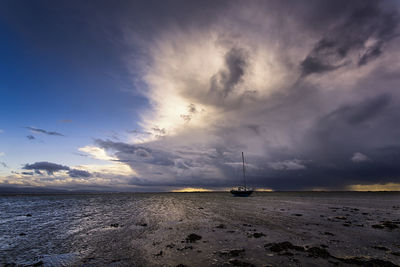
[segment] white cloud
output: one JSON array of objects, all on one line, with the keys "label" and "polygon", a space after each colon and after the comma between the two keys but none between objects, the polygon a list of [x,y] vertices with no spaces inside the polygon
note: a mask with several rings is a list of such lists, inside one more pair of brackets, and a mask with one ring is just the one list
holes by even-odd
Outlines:
[{"label": "white cloud", "polygon": [[370,160],[366,155],[359,152],[355,152],[357,153],[354,153],[351,159],[351,161],[355,162],[356,163],[365,162]]},{"label": "white cloud", "polygon": [[277,170],[302,170],[306,169],[306,166],[302,164],[305,162],[302,160],[296,159],[292,159],[294,160],[288,160],[277,162],[275,162],[269,163],[270,168]]},{"label": "white cloud", "polygon": [[0,156],[4,156],[6,154],[4,152],[0,152]]},{"label": "white cloud", "polygon": [[101,160],[112,161],[110,160],[115,160],[118,158],[113,157],[108,155],[104,149],[99,147],[93,146],[88,146],[90,145],[83,147],[78,149],[79,151],[87,153],[90,157],[96,159]]}]

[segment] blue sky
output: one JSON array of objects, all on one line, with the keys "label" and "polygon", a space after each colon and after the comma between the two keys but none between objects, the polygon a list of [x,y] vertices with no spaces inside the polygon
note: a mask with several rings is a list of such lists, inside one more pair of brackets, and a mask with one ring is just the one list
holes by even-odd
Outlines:
[{"label": "blue sky", "polygon": [[[3,12],[0,28],[0,33],[3,38],[0,56],[2,63],[0,67],[1,90],[0,101],[2,115],[0,122],[3,132],[0,144],[9,159],[7,164],[15,168],[23,163],[50,157],[56,160],[71,164],[83,160],[74,154],[76,148],[90,142],[94,135],[103,137],[110,135],[111,131],[120,132],[137,128],[138,111],[146,105],[146,99],[136,94],[131,79],[118,56],[116,48],[106,39],[91,33],[85,21],[68,20],[63,22],[64,10],[53,13],[40,2],[15,4],[10,2],[2,4],[7,7]],[[31,134],[25,126],[30,126],[62,132],[66,137],[61,138],[39,135],[34,143],[25,137]],[[81,28],[77,33],[76,27]]]},{"label": "blue sky", "polygon": [[221,190],[240,183],[240,153],[245,152],[250,185],[261,189],[284,190],[348,190],[399,189],[400,164],[399,93],[399,4],[395,1],[289,1],[202,1],[197,3],[184,1],[63,1],[3,1],[0,5],[0,113],[0,187],[44,188],[74,190],[163,191],[191,188]]}]

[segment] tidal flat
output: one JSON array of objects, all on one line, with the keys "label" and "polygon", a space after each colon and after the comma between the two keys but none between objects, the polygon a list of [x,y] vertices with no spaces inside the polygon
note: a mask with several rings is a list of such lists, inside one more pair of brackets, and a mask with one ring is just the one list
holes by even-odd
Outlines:
[{"label": "tidal flat", "polygon": [[400,266],[400,193],[390,192],[256,192],[248,198],[233,197],[228,193],[145,193],[45,195],[0,195],[0,261],[3,266],[232,266]]}]

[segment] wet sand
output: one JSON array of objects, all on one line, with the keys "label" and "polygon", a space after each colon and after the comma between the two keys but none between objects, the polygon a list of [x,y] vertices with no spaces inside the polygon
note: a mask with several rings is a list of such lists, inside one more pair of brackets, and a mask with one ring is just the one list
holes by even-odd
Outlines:
[{"label": "wet sand", "polygon": [[[63,196],[39,197],[1,197],[2,204],[8,203],[10,210],[13,205],[29,200],[32,205],[21,206],[10,215],[13,219],[6,220],[6,215],[1,215],[3,236],[0,240],[0,260],[2,264],[60,266],[287,266],[400,266],[400,193],[325,193],[309,192],[283,193],[257,193],[247,198],[232,197],[227,193],[114,194],[85,196]],[[59,214],[54,213],[59,208]],[[6,229],[5,224],[11,227]]]}]

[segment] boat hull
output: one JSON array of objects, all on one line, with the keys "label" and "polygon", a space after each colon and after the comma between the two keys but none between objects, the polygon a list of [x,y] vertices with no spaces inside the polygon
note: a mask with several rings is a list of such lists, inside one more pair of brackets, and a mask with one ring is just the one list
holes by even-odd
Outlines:
[{"label": "boat hull", "polygon": [[235,196],[242,197],[246,197],[250,196],[253,192],[253,190],[245,190],[247,191],[239,190],[233,190],[229,191]]}]

